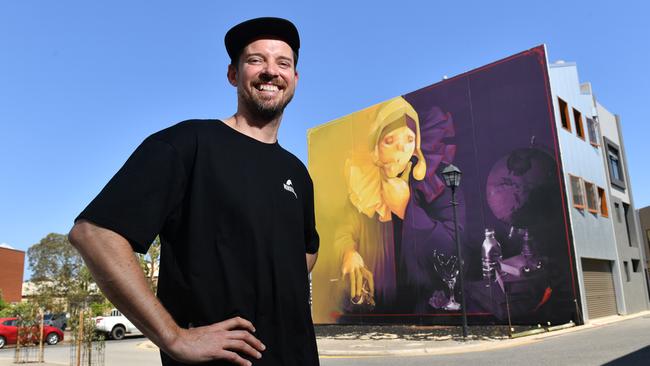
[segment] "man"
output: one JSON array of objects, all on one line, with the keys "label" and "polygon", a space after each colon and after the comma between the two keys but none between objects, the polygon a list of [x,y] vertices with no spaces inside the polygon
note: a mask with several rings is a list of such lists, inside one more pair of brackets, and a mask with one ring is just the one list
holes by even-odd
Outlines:
[{"label": "man", "polygon": [[[319,244],[314,222],[312,182],[303,164],[277,144],[277,133],[284,109],[293,96],[298,78],[296,66],[300,43],[297,30],[291,22],[277,18],[258,18],[238,24],[226,34],[225,43],[231,61],[227,75],[229,82],[237,88],[238,104],[236,114],[224,120],[185,121],[148,137],[95,199],[79,216],[70,234],[70,241],[79,250],[103,292],[147,337],[160,347],[163,365],[180,365],[206,362],[210,365],[319,365],[308,299],[308,273],[315,263]],[[158,300],[149,290],[132,250],[144,254],[158,233],[162,242]]]}]

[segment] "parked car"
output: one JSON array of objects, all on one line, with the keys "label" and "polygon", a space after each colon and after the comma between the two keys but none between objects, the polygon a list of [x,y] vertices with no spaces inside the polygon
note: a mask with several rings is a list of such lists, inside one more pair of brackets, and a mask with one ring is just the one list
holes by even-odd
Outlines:
[{"label": "parked car", "polygon": [[[18,329],[17,324],[17,318],[13,317],[7,318],[0,318],[0,348],[3,348],[7,344],[15,344],[17,340]],[[64,339],[64,333],[58,328],[46,325],[44,325],[43,332],[45,343],[52,345],[56,344]],[[31,333],[33,337],[32,342],[38,342],[39,326],[35,324],[33,330]]]},{"label": "parked car", "polygon": [[54,314],[45,314],[44,317],[44,323],[47,325],[52,326],[58,328],[63,331],[66,329],[68,319],[66,314],[64,313],[58,313]]},{"label": "parked car", "polygon": [[129,320],[116,309],[112,309],[109,316],[95,317],[96,331],[104,333],[109,337],[116,340],[121,340],[127,335],[143,335]]}]

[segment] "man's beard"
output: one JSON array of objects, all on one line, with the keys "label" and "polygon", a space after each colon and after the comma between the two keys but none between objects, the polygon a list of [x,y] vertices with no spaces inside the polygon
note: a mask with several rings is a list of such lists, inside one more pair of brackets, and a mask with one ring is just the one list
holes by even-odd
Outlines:
[{"label": "man's beard", "polygon": [[238,92],[241,101],[245,104],[246,108],[252,115],[254,121],[258,121],[260,124],[264,125],[281,116],[285,108],[293,98],[293,94],[289,95],[286,100],[282,100],[277,103],[270,105],[263,100],[254,95],[249,95],[240,90]]}]

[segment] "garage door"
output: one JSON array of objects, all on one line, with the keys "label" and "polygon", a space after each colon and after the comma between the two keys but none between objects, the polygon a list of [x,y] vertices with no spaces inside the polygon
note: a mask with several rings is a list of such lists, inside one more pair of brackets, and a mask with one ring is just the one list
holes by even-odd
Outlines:
[{"label": "garage door", "polygon": [[617,307],[613,279],[610,261],[589,259],[582,259],[582,265],[587,308],[589,319],[613,315],[617,315]]}]

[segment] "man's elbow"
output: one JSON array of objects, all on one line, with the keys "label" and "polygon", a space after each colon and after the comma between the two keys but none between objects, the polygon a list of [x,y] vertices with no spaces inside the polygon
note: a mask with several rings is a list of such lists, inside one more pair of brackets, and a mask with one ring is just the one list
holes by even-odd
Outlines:
[{"label": "man's elbow", "polygon": [[89,243],[89,240],[92,236],[94,225],[87,221],[83,220],[78,220],[74,225],[70,231],[68,235],[68,239],[71,244],[75,248],[80,251],[83,249],[85,243]]},{"label": "man's elbow", "polygon": [[314,252],[316,253],[307,253],[306,255],[308,272],[311,272],[316,263],[318,256],[318,252]]}]

